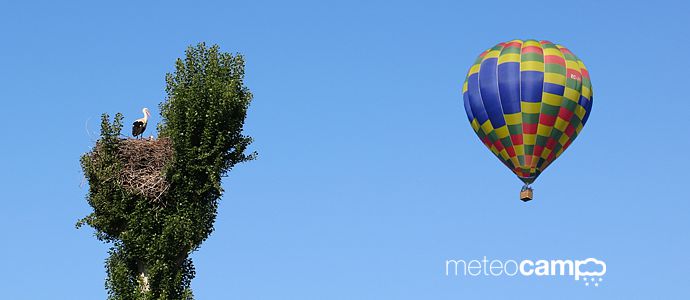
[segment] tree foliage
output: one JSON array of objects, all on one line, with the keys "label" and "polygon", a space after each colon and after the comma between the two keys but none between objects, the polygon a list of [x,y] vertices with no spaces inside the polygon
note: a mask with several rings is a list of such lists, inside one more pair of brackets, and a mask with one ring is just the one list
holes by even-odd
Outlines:
[{"label": "tree foliage", "polygon": [[124,141],[120,138],[123,117],[118,113],[111,124],[108,114],[102,115],[101,136],[95,150],[82,156],[81,163],[85,176],[89,183],[88,203],[93,207],[93,212],[78,222],[77,227],[86,224],[94,228],[98,239],[112,244],[106,264],[107,275],[106,286],[110,299],[192,299],[190,284],[195,272],[189,254],[197,249],[213,230],[219,199],[222,195],[221,178],[227,174],[235,164],[253,159],[256,153],[245,154],[252,138],[241,134],[252,95],[244,85],[244,61],[242,56],[220,52],[217,45],[209,47],[202,43],[186,49],[186,58],[176,60],[175,72],[166,76],[166,100],[160,104],[162,123],[158,125],[159,138],[171,139],[173,150],[173,157],[165,168],[164,176],[171,186],[159,203],[125,189],[114,179],[122,166],[117,154],[118,145]]}]

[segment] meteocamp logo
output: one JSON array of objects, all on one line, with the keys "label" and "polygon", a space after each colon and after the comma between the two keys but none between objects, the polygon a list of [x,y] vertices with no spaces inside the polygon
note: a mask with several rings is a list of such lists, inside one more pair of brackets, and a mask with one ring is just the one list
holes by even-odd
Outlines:
[{"label": "meteocamp logo", "polygon": [[607,269],[605,262],[594,258],[589,258],[582,260],[563,259],[551,260],[547,260],[541,259],[536,261],[527,259],[519,261],[513,260],[500,260],[494,259],[489,261],[485,255],[482,260],[446,260],[445,265],[445,276],[463,277],[468,276],[475,277],[480,276],[495,277],[506,276],[510,277],[519,275],[527,277],[534,276],[538,277],[547,276],[552,276],[573,277],[575,281],[579,281],[583,282],[585,286],[591,286],[598,287],[602,282]]}]

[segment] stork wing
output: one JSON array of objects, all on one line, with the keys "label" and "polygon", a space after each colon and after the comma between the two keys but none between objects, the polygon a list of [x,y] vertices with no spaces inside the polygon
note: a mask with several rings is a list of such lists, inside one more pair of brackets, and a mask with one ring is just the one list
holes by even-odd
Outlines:
[{"label": "stork wing", "polygon": [[143,134],[144,131],[146,126],[144,125],[147,125],[143,122],[138,120],[133,123],[132,131],[132,135],[135,136],[137,136]]}]

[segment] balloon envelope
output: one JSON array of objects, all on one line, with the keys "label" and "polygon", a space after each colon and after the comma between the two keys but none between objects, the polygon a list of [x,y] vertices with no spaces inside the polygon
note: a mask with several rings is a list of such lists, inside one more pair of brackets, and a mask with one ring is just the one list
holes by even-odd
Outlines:
[{"label": "balloon envelope", "polygon": [[526,184],[530,184],[557,158],[569,147],[585,125],[591,111],[593,99],[589,74],[582,61],[566,48],[548,41],[524,40],[515,40],[505,43],[501,43],[481,53],[470,69],[463,85],[463,97],[466,113],[472,127],[482,142],[510,169]]}]

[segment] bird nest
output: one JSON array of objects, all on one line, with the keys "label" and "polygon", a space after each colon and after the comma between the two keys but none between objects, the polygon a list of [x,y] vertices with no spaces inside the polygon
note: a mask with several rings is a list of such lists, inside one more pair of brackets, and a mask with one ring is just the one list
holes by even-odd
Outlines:
[{"label": "bird nest", "polygon": [[[121,167],[117,175],[116,182],[126,190],[135,194],[141,195],[153,202],[159,202],[170,186],[169,182],[166,179],[164,172],[167,164],[172,159],[173,153],[172,145],[169,139],[164,138],[160,139],[120,139],[117,144],[117,151],[116,156],[120,163]],[[97,146],[94,153],[97,158],[99,147]]]}]

